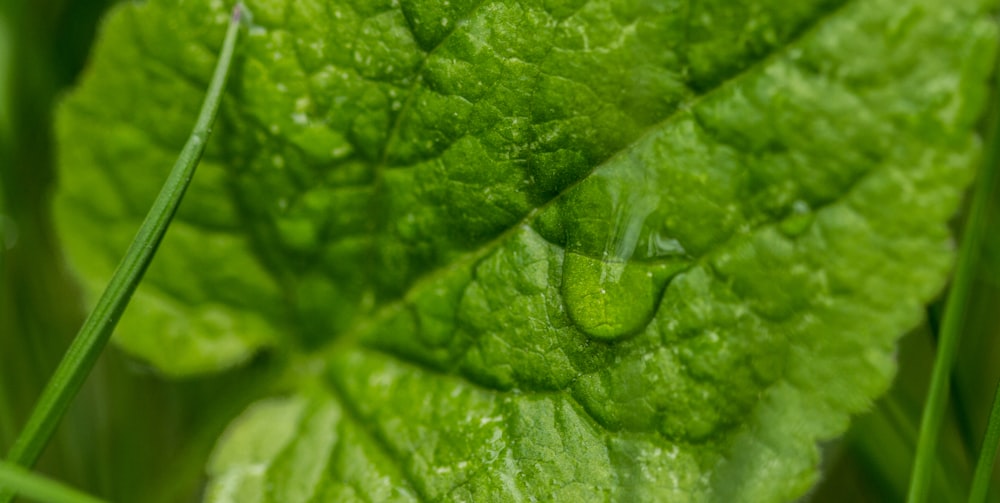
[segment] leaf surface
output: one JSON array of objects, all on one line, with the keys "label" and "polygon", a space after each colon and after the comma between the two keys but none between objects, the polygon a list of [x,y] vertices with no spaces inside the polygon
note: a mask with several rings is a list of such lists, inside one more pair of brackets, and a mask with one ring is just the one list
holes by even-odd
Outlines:
[{"label": "leaf surface", "polygon": [[[984,1],[681,1],[262,1],[248,2],[255,19],[233,74],[219,129],[183,208],[116,336],[119,344],[168,375],[220,372],[267,350],[289,362],[288,393],[263,399],[233,422],[210,464],[209,501],[457,500],[784,501],[801,497],[817,479],[818,443],[835,437],[889,385],[896,339],[921,321],[922,307],[942,289],[954,250],[947,226],[981,152],[974,126],[984,106],[997,31]],[[69,257],[91,294],[103,285],[187,132],[221,39],[227,9],[219,1],[153,1],[119,8],[107,21],[87,79],[59,110],[62,176],[56,211]]]}]

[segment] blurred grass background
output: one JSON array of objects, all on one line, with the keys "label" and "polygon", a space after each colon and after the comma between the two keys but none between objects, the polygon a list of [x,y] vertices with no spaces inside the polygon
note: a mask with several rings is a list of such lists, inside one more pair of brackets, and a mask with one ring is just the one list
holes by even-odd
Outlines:
[{"label": "blurred grass background", "polygon": [[[75,82],[84,66],[101,15],[116,0],[1,0],[0,5],[0,453],[5,453],[83,317],[76,286],[63,268],[58,243],[50,222],[49,201],[54,185],[53,104]],[[222,378],[164,381],[110,346],[62,425],[38,468],[45,473],[112,501],[197,502],[202,479],[202,467],[213,441],[225,425],[252,398],[240,393],[248,379],[267,379],[267,362],[261,362]],[[899,352],[900,371],[893,389],[868,413],[856,419],[846,437],[824,448],[824,479],[808,498],[816,502],[889,502],[904,501],[924,396],[932,364],[939,303],[928,308],[928,323],[903,339]],[[934,502],[965,501],[1000,368],[1000,187],[995,187],[985,247],[982,251],[974,299],[954,374],[952,399],[931,496]],[[993,489],[990,501],[1000,501],[1000,491]],[[960,232],[962,218],[957,216],[954,227]],[[995,487],[1000,487],[1000,473],[994,473]]]}]

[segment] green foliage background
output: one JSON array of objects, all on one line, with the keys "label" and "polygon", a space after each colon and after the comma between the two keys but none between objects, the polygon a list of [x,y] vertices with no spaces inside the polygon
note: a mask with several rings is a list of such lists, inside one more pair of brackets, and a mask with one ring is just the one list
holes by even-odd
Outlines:
[{"label": "green foliage background", "polygon": [[[0,228],[0,418],[0,452],[5,452],[83,317],[77,288],[64,270],[58,242],[52,230],[49,208],[53,183],[52,106],[73,82],[84,65],[99,17],[113,0],[8,0],[0,3]],[[118,501],[195,501],[199,495],[205,458],[222,429],[252,398],[241,394],[247,380],[267,378],[271,369],[267,359],[259,359],[242,371],[208,379],[163,380],[110,347],[46,453],[40,470],[85,490]],[[826,449],[824,482],[813,492],[812,501],[901,501],[905,493],[923,398],[933,358],[934,329],[939,307],[930,306],[927,325],[904,338],[899,354],[900,370],[894,389],[870,413],[855,420],[847,437]],[[956,366],[952,400],[931,501],[964,501],[996,382],[1000,376],[1000,232],[988,230],[968,325]],[[988,229],[1000,229],[1000,195],[994,198]],[[1000,501],[1000,491],[993,491],[994,501]]]}]

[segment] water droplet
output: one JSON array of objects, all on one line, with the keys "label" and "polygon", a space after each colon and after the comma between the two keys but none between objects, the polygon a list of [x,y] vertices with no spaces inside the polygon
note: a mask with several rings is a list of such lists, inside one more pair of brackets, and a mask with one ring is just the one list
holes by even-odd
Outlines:
[{"label": "water droplet", "polygon": [[656,166],[650,166],[641,151],[628,152],[617,164],[610,165],[581,183],[566,198],[560,209],[566,244],[561,292],[568,315],[578,328],[593,338],[608,341],[618,341],[637,334],[647,326],[657,311],[661,297],[671,278],[689,266],[691,260],[681,242],[655,224],[666,221],[660,205],[666,181],[659,178]]},{"label": "water droplet", "polygon": [[779,223],[779,230],[788,237],[796,237],[807,231],[810,227],[814,220],[815,216],[807,202],[802,200],[796,200],[792,206],[792,212],[783,220]]},{"label": "water droplet", "polygon": [[569,316],[580,330],[592,337],[604,340],[621,340],[639,332],[649,323],[655,313],[660,298],[670,279],[686,267],[686,263],[677,261],[659,263],[610,261],[590,257],[569,251],[565,256],[562,294]]},{"label": "water droplet", "polygon": [[683,256],[686,254],[686,249],[677,239],[669,237],[660,232],[655,232],[650,235],[647,242],[646,258],[672,257]]},{"label": "water droplet", "polygon": [[347,144],[343,144],[330,150],[330,155],[335,159],[339,159],[344,157],[352,152],[353,150],[351,146]]}]

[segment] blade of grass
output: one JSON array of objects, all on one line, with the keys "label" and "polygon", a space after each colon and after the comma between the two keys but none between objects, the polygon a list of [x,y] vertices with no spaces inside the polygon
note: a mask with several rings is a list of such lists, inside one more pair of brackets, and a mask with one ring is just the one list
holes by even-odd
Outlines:
[{"label": "blade of grass", "polygon": [[104,501],[58,482],[33,473],[15,464],[0,460],[0,488],[17,494],[23,497],[46,503],[104,503]]},{"label": "blade of grass", "polygon": [[[60,420],[91,370],[152,259],[178,207],[204,151],[206,143],[219,108],[226,81],[233,57],[243,11],[242,5],[237,5],[230,23],[214,74],[192,133],[184,146],[165,183],[130,246],[97,304],[89,315],[45,388],[25,426],[9,451],[8,461],[23,466],[31,466],[36,462]],[[0,492],[0,502],[10,502],[11,496]]]},{"label": "blade of grass", "polygon": [[1000,443],[1000,383],[998,383],[994,398],[987,428],[981,448],[979,457],[974,474],[972,487],[968,501],[970,503],[982,503],[986,501],[992,476],[997,448]]},{"label": "blade of grass", "polygon": [[922,503],[927,500],[940,430],[947,405],[951,372],[961,333],[965,330],[966,314],[975,277],[979,254],[982,247],[990,193],[996,182],[997,166],[1000,162],[1000,114],[994,105],[991,118],[989,142],[977,178],[968,218],[965,224],[956,270],[946,302],[929,390],[922,415],[916,455],[911,474],[907,503]]}]

